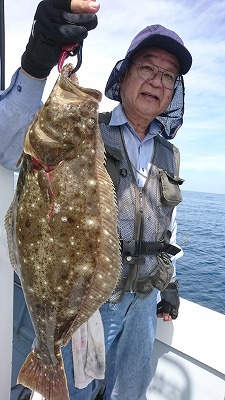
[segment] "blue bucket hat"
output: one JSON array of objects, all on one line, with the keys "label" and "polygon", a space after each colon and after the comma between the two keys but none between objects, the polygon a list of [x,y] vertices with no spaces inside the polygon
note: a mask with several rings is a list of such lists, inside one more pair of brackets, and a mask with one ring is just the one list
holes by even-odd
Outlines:
[{"label": "blue bucket hat", "polygon": [[126,71],[131,63],[133,56],[140,50],[144,48],[151,47],[155,47],[163,49],[176,56],[179,62],[180,66],[180,72],[182,76],[187,73],[191,67],[192,63],[192,57],[190,53],[185,46],[181,38],[174,32],[160,25],[153,25],[147,27],[137,34],[132,41],[125,57],[123,60],[117,62],[110,75],[105,89],[105,94],[108,98],[113,100],[120,101],[119,88],[119,81]]},{"label": "blue bucket hat", "polygon": [[192,66],[192,56],[185,46],[182,40],[175,32],[168,29],[161,25],[154,25],[148,26],[137,34],[132,41],[124,59],[117,62],[112,71],[108,79],[105,89],[105,94],[109,99],[121,102],[120,91],[120,80],[131,64],[134,55],[143,48],[154,47],[163,49],[176,56],[179,62],[180,70],[180,75],[174,93],[173,99],[166,113],[162,114],[157,119],[163,126],[162,134],[165,138],[170,139],[174,137],[177,131],[183,122],[184,102],[184,87],[182,75],[186,74]]}]

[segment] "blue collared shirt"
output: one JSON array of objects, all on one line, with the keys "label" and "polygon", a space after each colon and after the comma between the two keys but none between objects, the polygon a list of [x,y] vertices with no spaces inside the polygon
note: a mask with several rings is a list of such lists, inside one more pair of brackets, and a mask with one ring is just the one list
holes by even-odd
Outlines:
[{"label": "blue collared shirt", "polygon": [[41,100],[46,81],[47,80],[42,80],[34,79],[23,73],[18,69],[13,76],[9,87],[4,92],[0,92],[0,113],[1,117],[0,132],[0,141],[1,145],[0,150],[0,165],[7,169],[15,170],[17,162],[23,150],[23,142],[25,133],[36,112],[41,106]]},{"label": "blue collared shirt", "polygon": [[139,187],[143,187],[145,183],[151,164],[153,154],[154,146],[154,142],[153,137],[160,133],[160,128],[154,120],[149,126],[148,131],[144,139],[142,141],[133,128],[129,123],[123,110],[123,109],[120,103],[112,112],[112,116],[109,125],[117,126],[121,126],[122,132],[124,139],[126,147],[127,152],[132,165],[137,184]]}]

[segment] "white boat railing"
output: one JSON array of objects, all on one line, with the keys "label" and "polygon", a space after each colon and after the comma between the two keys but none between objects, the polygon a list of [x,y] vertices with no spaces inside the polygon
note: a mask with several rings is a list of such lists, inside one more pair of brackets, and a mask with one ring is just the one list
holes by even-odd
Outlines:
[{"label": "white boat railing", "polygon": [[157,330],[157,339],[155,344],[154,353],[153,366],[155,373],[153,380],[148,390],[147,400],[225,400],[225,343],[224,339],[225,329],[225,315],[216,312],[189,301],[181,299],[179,317],[171,323],[166,323],[158,319]]}]

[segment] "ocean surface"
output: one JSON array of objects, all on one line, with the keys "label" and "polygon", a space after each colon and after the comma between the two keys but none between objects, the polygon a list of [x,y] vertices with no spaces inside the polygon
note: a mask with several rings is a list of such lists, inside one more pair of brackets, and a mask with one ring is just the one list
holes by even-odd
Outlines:
[{"label": "ocean surface", "polygon": [[177,235],[177,242],[182,248],[185,255],[177,261],[177,274],[180,284],[180,293],[181,297],[194,302],[218,312],[225,314],[225,194],[218,194],[188,191],[182,191],[183,201],[177,208],[177,222],[178,226]]}]

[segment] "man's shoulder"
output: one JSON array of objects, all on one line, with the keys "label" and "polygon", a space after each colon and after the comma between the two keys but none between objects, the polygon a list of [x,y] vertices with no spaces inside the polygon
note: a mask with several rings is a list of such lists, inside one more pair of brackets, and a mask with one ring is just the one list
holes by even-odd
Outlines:
[{"label": "man's shoulder", "polygon": [[168,149],[172,149],[171,150],[176,148],[176,146],[169,141],[159,134],[155,136],[155,140],[159,143],[165,147],[167,147]]}]

